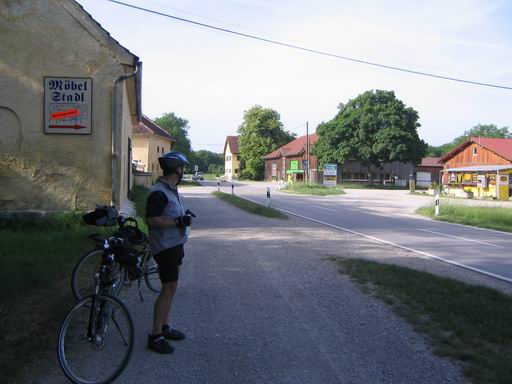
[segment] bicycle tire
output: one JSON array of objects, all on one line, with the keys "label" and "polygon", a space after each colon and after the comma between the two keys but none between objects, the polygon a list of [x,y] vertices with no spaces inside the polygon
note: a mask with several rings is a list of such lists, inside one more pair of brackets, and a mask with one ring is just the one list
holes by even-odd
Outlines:
[{"label": "bicycle tire", "polygon": [[[122,373],[129,361],[133,352],[134,342],[134,328],[132,319],[129,311],[123,302],[114,296],[104,294],[96,296],[96,300],[93,308],[94,295],[89,296],[80,301],[69,311],[60,328],[58,342],[58,358],[60,367],[69,380],[77,384],[103,384],[110,383]],[[93,341],[88,340],[88,328],[90,319],[92,319],[93,329]],[[121,354],[116,350],[122,348]]]},{"label": "bicycle tire", "polygon": [[146,263],[144,269],[144,278],[147,286],[152,292],[159,293],[161,289],[161,283],[159,273],[158,265],[155,260],[151,257]]},{"label": "bicycle tire", "polygon": [[[101,264],[102,250],[95,249],[82,255],[74,267],[71,278],[71,289],[73,294],[77,301],[79,301],[88,296],[93,294],[95,290],[95,282],[94,277]],[[116,278],[113,289],[111,293],[118,295],[124,284],[127,278],[125,269],[118,263],[115,263],[113,269]]]}]

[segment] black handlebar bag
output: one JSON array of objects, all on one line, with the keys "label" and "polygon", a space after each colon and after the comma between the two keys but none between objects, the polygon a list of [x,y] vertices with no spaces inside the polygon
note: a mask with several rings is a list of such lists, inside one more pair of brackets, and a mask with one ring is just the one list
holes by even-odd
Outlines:
[{"label": "black handlebar bag", "polygon": [[119,216],[117,211],[114,206],[97,206],[96,209],[85,214],[82,217],[85,223],[90,225],[101,226],[111,226],[116,225]]}]

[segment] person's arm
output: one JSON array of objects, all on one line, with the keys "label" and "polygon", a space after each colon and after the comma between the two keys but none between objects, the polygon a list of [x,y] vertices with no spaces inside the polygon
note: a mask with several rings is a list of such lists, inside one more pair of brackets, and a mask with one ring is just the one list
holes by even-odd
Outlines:
[{"label": "person's arm", "polygon": [[176,227],[176,223],[174,219],[168,218],[162,216],[165,209],[168,203],[168,200],[164,193],[160,192],[154,192],[149,195],[147,200],[146,207],[146,221],[148,225],[157,228],[164,229],[169,228]]},{"label": "person's arm", "polygon": [[148,225],[156,228],[163,229],[180,227],[187,226],[191,225],[192,218],[186,215],[175,219],[162,216],[166,206],[168,204],[168,200],[164,193],[160,192],[154,192],[148,196],[146,207],[146,221]]}]

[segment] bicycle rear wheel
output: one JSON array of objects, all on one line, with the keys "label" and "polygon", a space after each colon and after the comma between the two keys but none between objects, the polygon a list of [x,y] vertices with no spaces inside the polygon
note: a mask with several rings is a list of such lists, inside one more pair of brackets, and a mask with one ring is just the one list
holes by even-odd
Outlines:
[{"label": "bicycle rear wheel", "polygon": [[154,292],[159,293],[161,289],[161,283],[159,275],[159,269],[158,265],[155,260],[151,257],[146,263],[144,269],[144,277],[146,284],[150,290]]},{"label": "bicycle rear wheel", "polygon": [[86,297],[72,308],[66,317],[60,329],[58,343],[58,356],[60,366],[66,376],[74,383],[85,384],[97,384],[110,383],[119,376],[127,364],[133,351],[134,339],[134,329],[132,320],[129,312],[125,305],[117,298],[109,295],[98,295],[94,301],[94,296]]},{"label": "bicycle rear wheel", "polygon": [[[78,302],[87,296],[94,294],[95,290],[95,273],[98,272],[101,265],[103,251],[95,249],[82,255],[72,271],[71,284],[72,292]],[[113,294],[118,295],[126,279],[126,272],[120,263],[115,263],[112,270],[114,282],[113,283]]]}]

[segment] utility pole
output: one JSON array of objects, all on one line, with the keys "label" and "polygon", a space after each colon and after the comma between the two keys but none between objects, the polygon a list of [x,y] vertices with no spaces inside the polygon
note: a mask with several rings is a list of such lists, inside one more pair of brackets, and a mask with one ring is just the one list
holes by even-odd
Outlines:
[{"label": "utility pole", "polygon": [[307,161],[307,167],[306,180],[309,185],[310,181],[310,157],[309,140],[308,121],[306,123],[306,143]]}]

